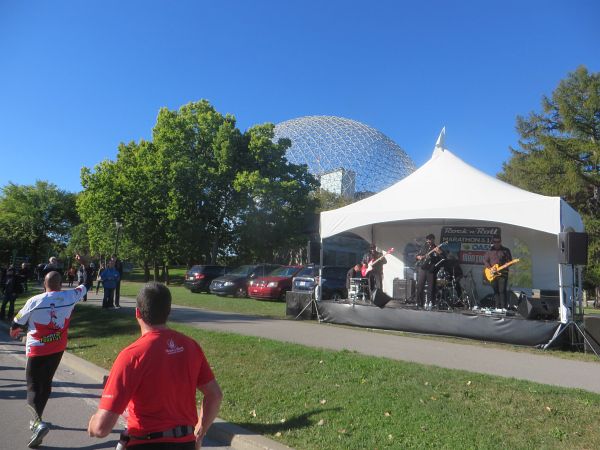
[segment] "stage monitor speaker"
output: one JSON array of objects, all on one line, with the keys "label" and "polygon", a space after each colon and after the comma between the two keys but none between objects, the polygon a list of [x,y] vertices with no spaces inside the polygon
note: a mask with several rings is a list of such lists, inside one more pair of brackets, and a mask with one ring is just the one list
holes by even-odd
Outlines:
[{"label": "stage monitor speaker", "polygon": [[528,297],[524,295],[522,295],[517,308],[519,314],[524,318],[530,320],[557,320],[559,313],[559,307],[560,301],[558,297],[546,297],[537,299]]},{"label": "stage monitor speaker", "polygon": [[588,233],[570,232],[562,232],[558,234],[559,244],[559,263],[562,264],[583,265],[587,265],[588,241]]},{"label": "stage monitor speaker", "polygon": [[286,315],[289,316],[296,317],[308,320],[312,319],[314,314],[312,300],[312,293],[287,291],[286,294]]},{"label": "stage monitor speaker", "polygon": [[588,316],[584,316],[584,332],[587,339],[589,343],[584,340],[584,349],[586,353],[594,353],[595,349],[595,352],[600,355],[600,317]]},{"label": "stage monitor speaker", "polygon": [[393,288],[392,297],[394,300],[409,301],[414,300],[415,290],[415,281],[412,279],[394,279],[393,282]]},{"label": "stage monitor speaker", "polygon": [[374,304],[380,308],[383,308],[388,302],[392,300],[393,299],[386,294],[380,289],[374,289],[372,292],[372,300],[373,304]]}]

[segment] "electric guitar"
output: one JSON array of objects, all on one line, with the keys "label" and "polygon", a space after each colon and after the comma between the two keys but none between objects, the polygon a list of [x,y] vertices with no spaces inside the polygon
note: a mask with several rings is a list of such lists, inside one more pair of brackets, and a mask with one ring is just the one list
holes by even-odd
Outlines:
[{"label": "electric guitar", "polygon": [[430,257],[431,255],[439,249],[448,244],[447,241],[441,243],[426,253],[421,259],[417,261],[415,265],[424,269],[428,269],[431,264]]},{"label": "electric guitar", "polygon": [[392,253],[394,250],[394,248],[390,248],[389,250],[385,252],[378,258],[374,260],[369,261],[368,264],[363,264],[361,269],[361,273],[362,277],[366,277],[369,272],[372,271],[374,265],[381,260],[388,254]]},{"label": "electric guitar", "polygon": [[484,268],[484,275],[488,282],[491,282],[502,275],[500,272],[504,269],[520,261],[520,259],[514,259],[501,266],[496,264],[490,268]]}]

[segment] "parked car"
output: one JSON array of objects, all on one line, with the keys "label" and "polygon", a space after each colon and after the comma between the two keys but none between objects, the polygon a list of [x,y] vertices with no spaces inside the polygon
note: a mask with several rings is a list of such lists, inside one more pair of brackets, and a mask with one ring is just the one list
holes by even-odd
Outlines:
[{"label": "parked car", "polygon": [[277,268],[281,267],[281,265],[271,264],[257,264],[253,265],[243,265],[236,268],[224,275],[214,279],[210,285],[210,292],[217,295],[233,295],[237,297],[246,297],[248,294],[247,290],[248,282],[259,277],[265,276]]},{"label": "parked car", "polygon": [[[349,268],[342,266],[323,266],[322,273],[322,299],[326,300],[328,299],[339,300],[348,297],[346,282],[346,278]],[[292,291],[303,292],[315,292],[318,285],[319,267],[317,264],[312,266],[308,266],[303,269],[293,278],[292,287]]]},{"label": "parked car", "polygon": [[212,281],[216,278],[223,275],[227,272],[228,268],[224,266],[214,265],[194,265],[185,274],[184,286],[192,292],[200,292],[202,291],[209,292],[209,287]]},{"label": "parked car", "polygon": [[250,298],[267,299],[272,299],[285,300],[285,293],[291,289],[292,279],[302,268],[302,266],[283,266],[274,270],[268,275],[264,277],[260,277],[250,281],[248,287],[248,294]]}]

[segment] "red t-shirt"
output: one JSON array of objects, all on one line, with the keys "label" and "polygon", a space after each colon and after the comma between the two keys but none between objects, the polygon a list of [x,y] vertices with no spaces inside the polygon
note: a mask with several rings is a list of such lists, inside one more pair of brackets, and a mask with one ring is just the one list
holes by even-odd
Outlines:
[{"label": "red t-shirt", "polygon": [[[127,407],[128,412],[127,427],[130,435],[141,436],[154,432],[165,431],[181,425],[195,426],[198,420],[196,397],[196,390],[214,379],[213,373],[200,346],[192,339],[171,329],[163,329],[146,333],[119,354],[111,370],[98,407],[121,415]],[[195,440],[194,435],[180,438],[164,438],[152,439],[152,443],[165,442],[187,442]],[[129,446],[150,441],[136,441],[131,439]]]}]

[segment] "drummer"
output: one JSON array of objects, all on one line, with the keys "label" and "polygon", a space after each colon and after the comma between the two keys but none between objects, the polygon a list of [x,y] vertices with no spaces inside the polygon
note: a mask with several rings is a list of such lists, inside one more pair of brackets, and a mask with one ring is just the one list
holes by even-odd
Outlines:
[{"label": "drummer", "polygon": [[454,254],[450,253],[444,261],[443,264],[443,270],[444,276],[447,282],[451,284],[454,283],[454,287],[459,298],[463,297],[462,296],[462,288],[459,280],[463,277],[463,272],[461,267],[459,261]]},{"label": "drummer", "polygon": [[348,291],[350,291],[351,281],[351,279],[356,278],[362,278],[361,270],[361,266],[360,264],[356,264],[347,272],[346,281],[346,287]]}]

